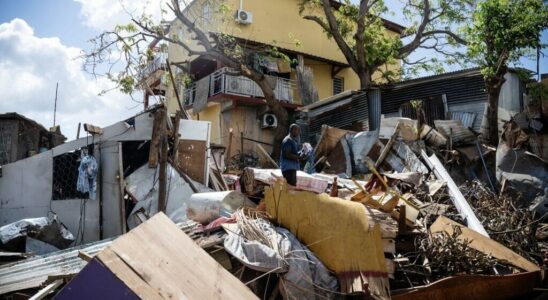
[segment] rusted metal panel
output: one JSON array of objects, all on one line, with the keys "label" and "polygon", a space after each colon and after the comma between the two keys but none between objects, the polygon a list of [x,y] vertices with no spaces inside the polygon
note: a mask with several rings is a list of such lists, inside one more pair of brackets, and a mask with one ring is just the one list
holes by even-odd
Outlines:
[{"label": "rusted metal panel", "polygon": [[534,289],[541,287],[541,274],[538,270],[537,272],[530,272],[499,276],[477,275],[464,275],[445,278],[428,285],[402,290],[393,291],[391,297],[395,300],[403,299],[408,300],[423,299],[442,300],[458,300],[467,299],[484,300],[523,299],[533,299],[535,295]]}]

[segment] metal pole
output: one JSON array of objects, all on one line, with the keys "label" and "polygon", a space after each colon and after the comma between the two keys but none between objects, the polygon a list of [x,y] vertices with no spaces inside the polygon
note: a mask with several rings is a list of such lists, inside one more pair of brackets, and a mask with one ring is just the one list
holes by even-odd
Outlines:
[{"label": "metal pole", "polygon": [[58,81],[56,84],[55,98],[54,103],[54,114],[53,127],[57,126],[56,125],[56,111],[57,105],[58,89]]}]

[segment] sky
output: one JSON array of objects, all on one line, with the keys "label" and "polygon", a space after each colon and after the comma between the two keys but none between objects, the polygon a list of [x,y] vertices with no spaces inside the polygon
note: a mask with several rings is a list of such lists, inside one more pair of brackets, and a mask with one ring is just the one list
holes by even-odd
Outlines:
[{"label": "sky", "polygon": [[[0,113],[17,112],[37,121],[47,128],[52,127],[56,83],[59,83],[56,122],[69,140],[75,139],[78,123],[89,123],[100,126],[106,126],[133,115],[142,110],[142,105],[127,95],[115,90],[99,96],[100,91],[112,88],[113,84],[104,78],[94,78],[82,70],[82,52],[90,49],[91,45],[88,40],[105,30],[111,29],[117,24],[125,24],[129,22],[129,13],[139,14],[143,7],[159,19],[161,7],[165,7],[165,0],[26,0],[22,1],[8,0],[0,0],[0,89],[3,93],[0,97]],[[523,60],[523,66],[532,70],[537,69],[534,61]],[[548,58],[544,58],[541,64],[541,73],[548,73]],[[406,26],[406,21],[396,14],[391,20]],[[420,51],[413,56],[418,57],[430,55],[428,52]],[[544,32],[542,39],[544,43],[548,43],[548,33]]]}]

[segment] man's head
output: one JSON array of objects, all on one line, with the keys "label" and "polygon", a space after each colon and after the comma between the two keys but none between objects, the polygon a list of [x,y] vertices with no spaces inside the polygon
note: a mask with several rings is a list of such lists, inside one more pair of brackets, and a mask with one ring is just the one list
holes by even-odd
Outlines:
[{"label": "man's head", "polygon": [[291,124],[289,128],[289,133],[292,138],[296,138],[299,137],[300,133],[300,128],[297,124],[293,123],[295,124]]}]

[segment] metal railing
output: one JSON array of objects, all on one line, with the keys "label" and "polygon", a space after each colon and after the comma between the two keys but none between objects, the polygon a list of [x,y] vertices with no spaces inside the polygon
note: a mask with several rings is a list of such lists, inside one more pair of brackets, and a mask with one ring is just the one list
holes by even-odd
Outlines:
[{"label": "metal railing", "polygon": [[145,79],[156,71],[159,70],[163,70],[163,71],[167,70],[166,60],[165,58],[167,54],[168,53],[164,53],[160,52],[155,55],[154,59],[150,62],[142,69],[141,74],[141,78]]},{"label": "metal railing", "polygon": [[[229,94],[247,97],[251,97],[264,98],[264,95],[260,87],[252,80],[243,76],[234,75],[235,72],[228,68],[222,68],[205,77],[185,88],[183,96],[185,105],[192,105],[196,99],[197,87],[202,86],[207,80],[209,87],[208,98],[219,94]],[[293,94],[296,88],[296,84],[293,80],[267,75],[277,82],[274,90],[274,94],[277,100],[282,101],[293,102],[294,99]]]}]

